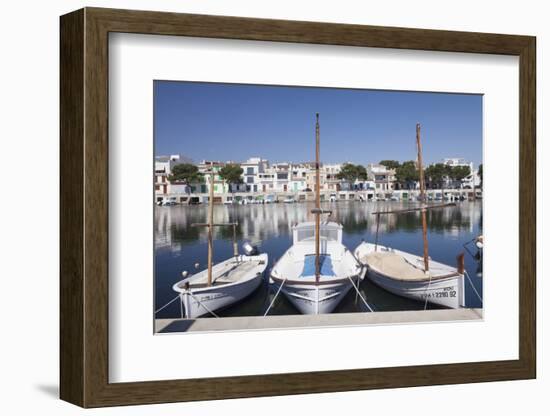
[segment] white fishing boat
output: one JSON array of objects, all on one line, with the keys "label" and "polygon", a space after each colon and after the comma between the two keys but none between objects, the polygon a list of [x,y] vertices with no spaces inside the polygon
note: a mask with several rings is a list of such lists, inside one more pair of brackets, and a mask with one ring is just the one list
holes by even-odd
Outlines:
[{"label": "white fishing boat", "polygon": [[[273,285],[283,293],[292,304],[303,314],[324,314],[332,312],[337,305],[362,276],[362,267],[352,254],[342,243],[342,226],[335,222],[325,222],[320,225],[319,254],[316,254],[316,241],[315,222],[304,222],[293,226],[293,244],[278,261],[272,270],[270,280]],[[317,274],[317,258],[319,263]]]},{"label": "white fishing boat", "polygon": [[366,242],[362,242],[356,249],[354,253],[356,258],[367,267],[367,278],[384,289],[396,295],[420,301],[427,302],[451,308],[458,308],[464,305],[464,275],[455,268],[429,259],[429,268],[427,274],[424,269],[424,261],[423,257],[391,248]]},{"label": "white fishing boat", "polygon": [[[458,308],[464,306],[464,272],[464,253],[457,256],[457,268],[433,261],[429,256],[428,248],[426,210],[456,205],[452,203],[427,206],[422,159],[422,149],[420,141],[420,124],[416,125],[416,139],[417,143],[421,206],[393,211],[383,211],[375,212],[377,224],[374,244],[365,242],[361,243],[354,252],[355,256],[367,269],[367,278],[386,290],[397,295],[425,302],[452,308]],[[422,219],[423,253],[422,257],[378,244],[378,234],[381,215],[396,215],[420,210]]]},{"label": "white fishing boat", "polygon": [[216,264],[212,268],[212,279],[209,285],[208,280],[208,269],[179,281],[173,286],[173,290],[180,293],[180,297],[184,308],[186,318],[195,318],[206,315],[211,315],[217,311],[234,304],[247,297],[259,287],[263,279],[264,273],[268,264],[268,256],[265,252],[258,255],[239,255]]},{"label": "white fishing boat", "polygon": [[315,214],[315,222],[303,222],[293,226],[293,244],[279,260],[271,271],[270,280],[278,292],[282,292],[287,298],[302,314],[324,314],[332,312],[337,305],[349,291],[353,287],[357,288],[358,282],[362,275],[363,267],[342,243],[342,226],[338,223],[325,221],[321,223],[320,216],[324,214],[330,214],[330,211],[324,211],[320,209],[319,145],[319,122],[317,113],[316,132],[316,208],[311,212]]},{"label": "white fishing boat", "polygon": [[[182,272],[184,279],[173,285],[173,290],[179,293],[180,300],[185,310],[185,318],[195,318],[205,315],[217,316],[216,311],[231,305],[245,298],[258,288],[262,281],[268,262],[268,254],[258,254],[256,249],[249,244],[245,245],[245,255],[239,255],[236,239],[236,222],[230,223],[213,223],[213,207],[214,171],[213,166],[210,170],[211,182],[209,200],[208,222],[192,224],[194,226],[208,228],[208,258],[207,269],[189,277],[186,271]],[[213,229],[217,226],[233,226],[233,257],[214,265],[213,260]]]}]

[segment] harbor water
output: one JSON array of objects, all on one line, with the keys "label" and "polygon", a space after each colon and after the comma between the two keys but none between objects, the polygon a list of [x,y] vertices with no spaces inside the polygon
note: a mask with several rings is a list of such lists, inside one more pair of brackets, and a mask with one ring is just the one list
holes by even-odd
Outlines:
[{"label": "harbor water", "polygon": [[[216,313],[220,316],[250,316],[263,315],[274,295],[268,283],[268,272],[274,264],[292,244],[292,225],[304,221],[311,221],[315,218],[310,212],[314,205],[309,203],[275,204],[214,205],[214,223],[238,222],[237,237],[240,247],[245,240],[257,244],[261,252],[269,254],[269,264],[263,284],[252,295],[235,305]],[[155,230],[155,309],[159,309],[177,295],[171,287],[182,278],[181,271],[187,271],[192,274],[207,268],[207,231],[205,227],[191,227],[191,223],[203,223],[207,221],[208,205],[175,205],[171,206],[156,206],[154,222]],[[466,307],[479,308],[483,305],[471,285],[482,295],[482,278],[481,261],[474,256],[477,251],[471,241],[482,233],[482,201],[463,201],[454,206],[428,210],[427,215],[429,255],[433,260],[455,266],[458,253],[465,252],[465,268],[471,280],[465,279]],[[417,203],[393,201],[361,202],[324,202],[321,208],[333,210],[330,220],[343,224],[343,244],[353,251],[362,240],[374,243],[376,231],[376,218],[371,212],[402,209],[417,206]],[[421,216],[419,211],[380,216],[379,244],[423,256]],[[403,298],[392,294],[364,279],[360,286],[360,291],[375,311],[400,311],[425,309],[424,303]],[[227,259],[233,255],[233,227],[214,227],[214,263]],[[367,312],[366,307],[352,289],[332,313]],[[278,297],[269,315],[290,315],[299,313],[282,295]],[[174,302],[156,314],[155,318],[181,318],[179,302]],[[427,304],[429,309],[440,307]]]}]

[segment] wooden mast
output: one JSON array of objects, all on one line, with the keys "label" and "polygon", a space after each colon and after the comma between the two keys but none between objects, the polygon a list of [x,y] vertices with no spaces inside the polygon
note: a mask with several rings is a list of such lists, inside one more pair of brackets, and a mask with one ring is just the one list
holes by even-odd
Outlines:
[{"label": "wooden mast", "polygon": [[320,277],[320,218],[321,213],[320,208],[320,140],[319,113],[316,113],[316,160],[315,164],[316,174],[316,204],[315,225],[315,279],[318,284]]},{"label": "wooden mast", "polygon": [[235,258],[238,259],[238,248],[236,238],[236,228],[239,224],[238,222],[226,223],[214,223],[213,213],[214,209],[214,193],[215,175],[214,166],[219,166],[212,163],[210,169],[210,181],[209,198],[208,217],[206,223],[191,223],[192,227],[208,227],[208,246],[207,269],[207,286],[211,286],[213,281],[212,273],[213,261],[213,229],[217,226],[233,226],[233,249]]},{"label": "wooden mast", "polygon": [[214,223],[213,219],[214,203],[214,168],[215,167],[211,166],[210,179],[209,200],[208,223],[208,275],[207,286],[212,286],[212,270],[213,248],[213,229]]},{"label": "wooden mast", "polygon": [[421,204],[425,207],[421,210],[422,222],[423,246],[424,270],[427,274],[429,271],[429,259],[428,250],[427,229],[426,210],[425,206],[427,201],[426,196],[423,165],[422,154],[422,149],[420,135],[420,131],[421,127],[419,122],[416,125],[416,138],[418,158],[419,179],[420,183],[420,188]]}]

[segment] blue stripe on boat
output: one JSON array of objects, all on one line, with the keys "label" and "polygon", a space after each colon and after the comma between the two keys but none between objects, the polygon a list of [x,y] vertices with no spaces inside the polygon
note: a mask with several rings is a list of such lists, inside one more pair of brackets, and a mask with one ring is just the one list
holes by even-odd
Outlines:
[{"label": "blue stripe on boat", "polygon": [[[320,267],[320,271],[321,275],[330,276],[335,276],[331,260],[330,255],[319,255]],[[303,270],[300,277],[303,277],[315,275],[315,255],[308,255],[304,257],[304,265]]]}]

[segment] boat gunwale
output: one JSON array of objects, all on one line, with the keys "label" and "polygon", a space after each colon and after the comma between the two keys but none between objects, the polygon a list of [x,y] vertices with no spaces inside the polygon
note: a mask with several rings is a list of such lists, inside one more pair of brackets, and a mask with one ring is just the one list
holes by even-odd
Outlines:
[{"label": "boat gunwale", "polygon": [[[464,275],[455,270],[455,271],[440,275],[434,275],[412,280],[410,279],[406,279],[390,276],[384,272],[380,271],[380,269],[367,263],[368,262],[362,260],[358,253],[359,248],[363,245],[374,245],[363,240],[356,248],[353,252],[360,264],[367,268],[367,273],[371,269],[383,277],[396,281],[411,282],[431,282],[438,281],[455,277],[464,277]],[[381,245],[377,245],[381,250],[385,249],[386,252],[396,254],[402,257],[411,267],[415,267],[403,254],[419,258],[421,258],[420,256],[397,249]],[[444,267],[451,269],[451,266],[434,260],[430,258],[430,263],[433,265]],[[384,254],[384,251],[380,252]]]},{"label": "boat gunwale", "polygon": [[[200,283],[195,286],[190,285],[189,290],[179,286],[180,284],[195,277],[198,275],[207,271],[206,269],[185,279],[176,282],[172,287],[173,290],[181,294],[192,293],[203,293],[213,289],[219,289],[249,282],[259,277],[263,277],[269,263],[268,264],[268,257],[263,264],[259,263],[264,259],[253,260],[249,260],[246,262],[258,262],[258,264],[254,267],[265,266],[262,271],[256,272],[253,277],[250,277],[245,279],[228,282],[217,283],[218,278],[214,280],[211,286],[208,286],[207,283]],[[262,256],[267,253],[262,253],[257,256]],[[224,260],[226,262],[231,259]],[[216,264],[219,265],[223,262]]]},{"label": "boat gunwale", "polygon": [[361,275],[361,271],[354,275],[349,276],[342,278],[335,279],[330,281],[322,281],[320,280],[317,282],[313,280],[306,281],[302,281],[287,279],[276,277],[271,274],[270,278],[278,283],[284,283],[285,285],[292,284],[298,285],[317,286],[326,286],[335,284],[339,284],[343,282],[347,282],[355,277],[359,277]]},{"label": "boat gunwale", "polygon": [[371,269],[381,276],[391,280],[415,283],[418,282],[420,283],[425,282],[433,282],[452,278],[457,277],[463,277],[464,275],[457,272],[449,273],[444,275],[430,276],[420,279],[413,279],[415,280],[407,279],[403,279],[387,275],[387,274],[381,271],[375,267],[366,264],[367,272]]}]

